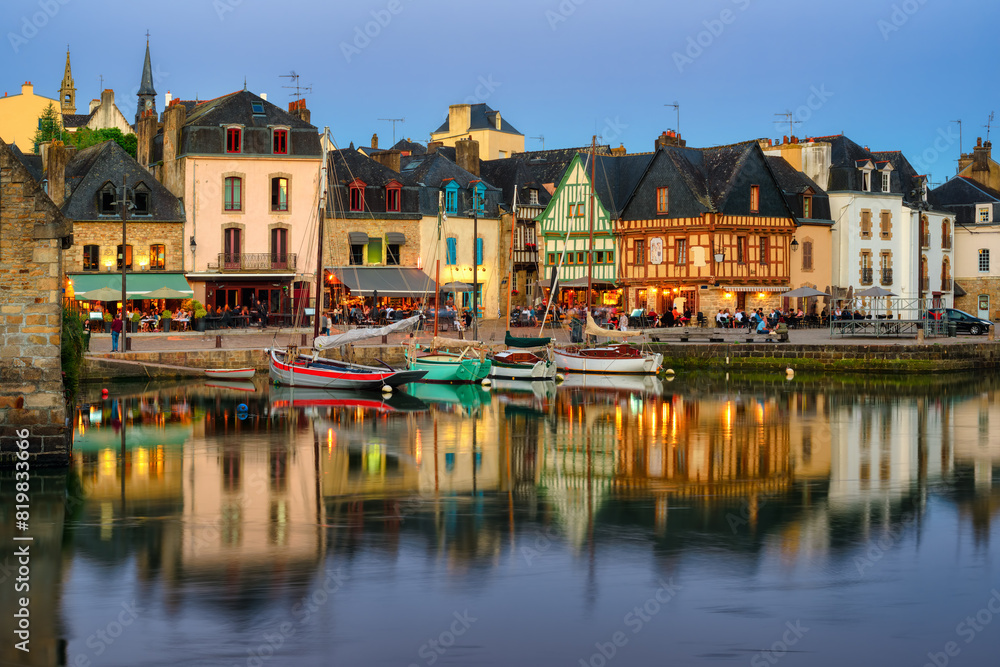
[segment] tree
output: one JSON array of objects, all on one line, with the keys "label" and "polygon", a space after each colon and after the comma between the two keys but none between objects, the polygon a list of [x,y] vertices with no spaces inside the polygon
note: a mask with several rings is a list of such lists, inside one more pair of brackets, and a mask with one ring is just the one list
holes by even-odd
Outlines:
[{"label": "tree", "polygon": [[69,142],[70,134],[63,129],[61,115],[51,102],[38,118],[38,128],[32,140],[34,145],[34,152],[38,154],[40,145],[45,142],[57,140]]},{"label": "tree", "polygon": [[137,152],[137,136],[131,133],[124,135],[118,128],[107,128],[96,130],[86,127],[82,127],[71,135],[69,141],[79,149],[85,148],[111,140],[116,141],[131,157],[136,158]]}]

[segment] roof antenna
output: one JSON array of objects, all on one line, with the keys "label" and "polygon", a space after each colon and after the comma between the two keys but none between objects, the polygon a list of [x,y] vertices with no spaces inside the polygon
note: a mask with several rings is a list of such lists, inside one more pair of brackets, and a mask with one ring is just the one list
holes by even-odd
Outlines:
[{"label": "roof antenna", "polygon": [[539,136],[534,136],[529,138],[536,139],[537,139],[541,141],[542,146],[541,150],[544,151],[545,149],[544,145],[545,139],[544,135],[537,135]]},{"label": "roof antenna", "polygon": [[994,113],[992,110],[989,116],[987,124],[984,126],[987,130],[986,137],[986,142],[989,142],[989,134],[992,122],[994,119]]},{"label": "roof antenna", "polygon": [[299,86],[299,80],[300,76],[293,69],[289,74],[279,75],[279,78],[290,78],[292,83],[290,86],[282,86],[282,88],[294,89],[295,92],[289,94],[297,100],[301,98],[303,94],[312,92],[312,86]]},{"label": "roof antenna", "polygon": [[397,122],[405,122],[405,118],[380,118],[377,120],[392,122],[393,134],[393,146],[397,145],[396,144],[396,139],[395,130]]},{"label": "roof antenna", "polygon": [[679,139],[681,134],[679,124],[679,102],[675,101],[674,103],[670,104],[664,104],[665,107],[671,107],[675,109],[677,118],[676,125],[677,123],[676,131]]},{"label": "roof antenna", "polygon": [[247,91],[247,80],[245,75],[244,80],[244,91]]},{"label": "roof antenna", "polygon": [[[794,136],[794,124],[800,124],[803,122],[798,120],[794,120],[794,115],[791,111],[787,111],[783,113],[777,113],[773,115],[778,116],[785,118],[789,124],[789,137]],[[776,119],[775,123],[782,122],[786,121],[777,121]]]}]

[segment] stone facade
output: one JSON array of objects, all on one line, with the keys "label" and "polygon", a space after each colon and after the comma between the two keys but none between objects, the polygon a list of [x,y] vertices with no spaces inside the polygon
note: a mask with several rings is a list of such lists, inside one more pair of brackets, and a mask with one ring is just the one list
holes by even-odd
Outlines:
[{"label": "stone facade", "polygon": [[[183,222],[130,222],[126,226],[126,240],[133,248],[133,263],[130,272],[142,272],[144,260],[148,271],[149,265],[150,245],[163,244],[166,248],[164,271],[184,271]],[[74,221],[74,245],[64,253],[64,270],[68,273],[84,272],[83,258],[84,246],[97,244],[100,248],[100,272],[108,272],[107,262],[111,263],[111,271],[117,273],[117,247],[121,245],[122,227],[120,220],[110,220],[106,222]]]},{"label": "stone facade", "polygon": [[29,449],[38,463],[67,464],[69,451],[66,426],[66,408],[61,370],[61,330],[63,267],[62,252],[72,239],[72,223],[64,217],[13,154],[5,142],[0,141],[0,463],[11,464],[19,431],[28,430]]},{"label": "stone facade", "polygon": [[[397,219],[390,220],[382,219],[328,218],[324,220],[324,253],[323,257],[325,266],[348,266],[350,262],[350,245],[348,239],[348,232],[365,232],[371,237],[383,238],[383,249],[385,248],[384,238],[389,232],[401,233],[406,236],[406,243],[400,246],[399,267],[417,267],[421,253],[420,214],[414,214],[414,220]],[[385,261],[386,254],[383,250],[383,266]],[[375,266],[367,264],[367,254],[365,266]]]},{"label": "stone facade", "polygon": [[[955,298],[955,308],[982,317],[987,317],[993,321],[1000,321],[1000,277],[984,276],[960,277],[955,280],[967,293],[963,296]],[[988,314],[979,311],[980,296],[988,296],[989,300]]]}]

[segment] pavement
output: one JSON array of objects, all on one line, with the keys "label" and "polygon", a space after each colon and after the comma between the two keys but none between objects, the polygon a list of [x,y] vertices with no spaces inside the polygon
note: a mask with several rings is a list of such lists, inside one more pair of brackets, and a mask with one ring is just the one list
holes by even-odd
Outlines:
[{"label": "pavement", "polygon": [[[143,333],[129,334],[134,352],[205,350],[220,347],[224,349],[261,349],[272,346],[299,345],[311,345],[313,328],[270,328],[266,330],[248,329],[201,332]],[[917,345],[915,337],[831,337],[829,329],[824,328],[789,330],[789,342],[793,344],[825,346],[832,345],[856,346],[861,345],[894,345],[898,346]],[[503,343],[505,329],[503,320],[484,320],[479,326],[480,338],[486,342]],[[924,343],[945,345],[991,342],[986,335],[972,336],[963,334],[953,338],[944,337],[928,338]],[[94,353],[111,352],[111,333],[92,335],[89,351]],[[543,335],[553,336],[557,343],[569,343],[570,333],[568,326],[553,330],[548,328]],[[517,327],[510,329],[514,336],[539,336],[538,328]],[[386,342],[390,344],[404,344],[410,340],[410,334],[391,334]],[[426,331],[412,334],[419,343],[430,343],[431,333]],[[458,331],[439,332],[438,337],[459,338]],[[670,341],[673,345],[703,345],[704,342],[694,341],[686,343]],[[629,339],[636,344],[649,340],[647,336]],[[375,338],[366,344],[375,345],[381,344],[381,339]],[[331,334],[343,331],[344,327],[334,328]],[[465,332],[464,339],[472,339],[471,332]]]}]

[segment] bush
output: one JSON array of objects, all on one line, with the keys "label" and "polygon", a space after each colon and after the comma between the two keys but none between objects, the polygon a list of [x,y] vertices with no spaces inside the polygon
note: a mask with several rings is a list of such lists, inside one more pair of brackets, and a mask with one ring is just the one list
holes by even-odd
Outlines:
[{"label": "bush", "polygon": [[110,322],[114,319],[113,318],[110,312],[106,311],[103,314],[103,320],[106,322]]},{"label": "bush", "polygon": [[207,316],[207,311],[200,306],[200,303],[198,309],[194,310],[194,317],[199,319]]},{"label": "bush", "polygon": [[131,320],[131,321],[135,323],[136,323],[140,322],[142,318],[142,314],[140,312],[136,311],[132,313]]},{"label": "bush", "polygon": [[62,320],[61,355],[61,364],[64,377],[64,390],[69,400],[73,399],[77,391],[84,353],[83,326],[83,320],[78,313],[68,308],[64,308]]},{"label": "bush", "polygon": [[172,312],[169,310],[165,309],[161,314],[161,318],[166,319],[171,319],[172,317]]}]

